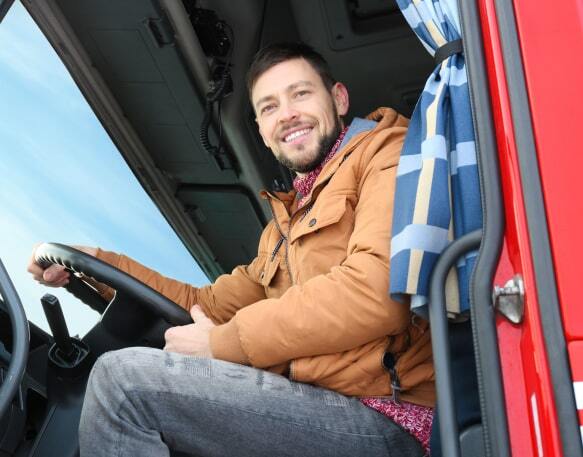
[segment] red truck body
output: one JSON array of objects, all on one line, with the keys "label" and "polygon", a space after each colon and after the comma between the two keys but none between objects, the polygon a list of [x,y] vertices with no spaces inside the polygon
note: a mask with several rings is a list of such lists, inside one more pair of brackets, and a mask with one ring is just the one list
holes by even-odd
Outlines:
[{"label": "red truck body", "polygon": [[[583,380],[583,309],[580,304],[581,265],[583,246],[579,225],[583,222],[583,201],[579,174],[583,164],[583,137],[580,125],[583,114],[583,60],[577,57],[583,47],[583,3],[577,0],[558,3],[514,0],[514,11],[530,112],[546,218],[539,223],[547,226],[561,316],[576,398],[577,388]],[[498,317],[498,333],[512,455],[521,456],[564,456],[560,436],[560,423],[553,393],[549,362],[555,348],[547,348],[544,341],[542,316],[548,303],[539,302],[533,262],[532,248],[528,225],[508,89],[494,0],[485,0],[479,3],[500,164],[506,221],[503,251],[496,275],[496,284],[503,284],[517,273],[523,277],[525,289],[525,316],[522,324],[514,325]],[[578,398],[579,425],[583,427],[583,399]]]}]

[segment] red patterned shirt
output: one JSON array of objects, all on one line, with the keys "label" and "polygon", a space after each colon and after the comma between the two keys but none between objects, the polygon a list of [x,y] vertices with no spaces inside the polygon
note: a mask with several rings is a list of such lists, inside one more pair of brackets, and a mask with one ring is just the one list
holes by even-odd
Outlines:
[{"label": "red patterned shirt", "polygon": [[424,449],[428,457],[429,455],[429,444],[434,412],[433,408],[418,405],[402,401],[396,402],[390,399],[372,398],[362,398],[361,402],[365,405],[374,409],[390,419],[416,438],[420,442]]},{"label": "red patterned shirt", "polygon": [[296,177],[293,182],[293,187],[301,196],[298,206],[299,209],[306,203],[316,180],[323,168],[325,164],[329,162],[335,154],[341,145],[348,128],[344,128],[330,151],[321,163],[316,168],[305,175]]}]

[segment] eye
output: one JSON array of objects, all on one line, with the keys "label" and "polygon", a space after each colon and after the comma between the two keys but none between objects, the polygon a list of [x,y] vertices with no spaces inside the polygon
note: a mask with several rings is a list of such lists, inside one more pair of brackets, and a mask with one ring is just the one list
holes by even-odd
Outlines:
[{"label": "eye", "polygon": [[275,110],[276,106],[275,104],[268,104],[261,107],[260,112],[260,114],[268,114],[273,111]]},{"label": "eye", "polygon": [[298,90],[298,91],[294,93],[294,97],[297,98],[302,98],[309,94],[310,92],[307,90]]}]

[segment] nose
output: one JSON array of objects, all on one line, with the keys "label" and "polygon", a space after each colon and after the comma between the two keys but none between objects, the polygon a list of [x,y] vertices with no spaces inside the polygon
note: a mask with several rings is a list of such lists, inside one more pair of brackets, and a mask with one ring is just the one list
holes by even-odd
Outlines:
[{"label": "nose", "polygon": [[298,110],[294,108],[294,106],[290,103],[283,103],[280,107],[278,120],[280,124],[287,123],[295,120],[299,118],[299,114]]}]

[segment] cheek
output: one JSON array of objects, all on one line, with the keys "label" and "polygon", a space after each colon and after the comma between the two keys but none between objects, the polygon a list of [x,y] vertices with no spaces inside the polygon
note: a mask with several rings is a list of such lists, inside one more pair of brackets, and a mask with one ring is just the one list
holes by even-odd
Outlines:
[{"label": "cheek", "polygon": [[322,122],[322,128],[326,130],[330,128],[333,124],[333,117],[332,110],[328,110],[324,111],[324,109],[320,114],[321,124]]},{"label": "cheek", "polygon": [[258,131],[259,129],[259,133],[265,145],[269,147],[271,138],[265,126],[261,126],[260,124]]},{"label": "cheek", "polygon": [[321,128],[323,134],[324,134],[328,133],[331,128],[332,124],[332,120],[326,114],[322,117]]}]

